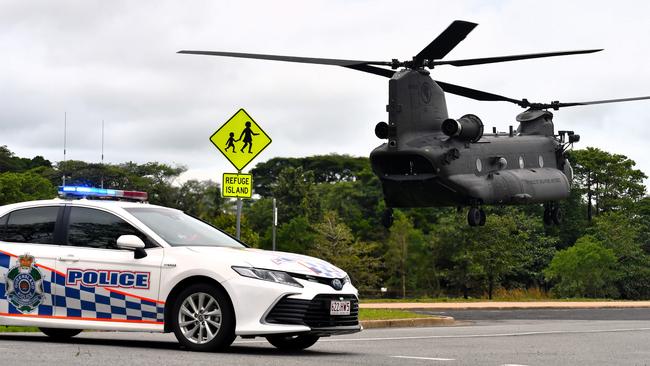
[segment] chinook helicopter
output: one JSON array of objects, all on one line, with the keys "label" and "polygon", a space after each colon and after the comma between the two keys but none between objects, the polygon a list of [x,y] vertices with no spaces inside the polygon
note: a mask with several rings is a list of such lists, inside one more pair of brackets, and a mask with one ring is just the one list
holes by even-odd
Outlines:
[{"label": "chinook helicopter", "polygon": [[[370,155],[371,168],[380,179],[387,208],[382,217],[383,226],[389,227],[392,223],[392,208],[447,206],[469,207],[467,221],[470,226],[484,226],[487,219],[482,205],[544,204],[543,222],[547,225],[560,224],[563,216],[557,201],[569,198],[573,174],[566,152],[581,138],[572,131],[559,131],[555,134],[552,110],[566,107],[649,99],[650,96],[630,98],[568,103],[533,103],[524,98],[520,100],[431,79],[429,70],[441,65],[466,66],[547,57],[594,53],[603,49],[595,49],[515,55],[457,60],[441,60],[476,27],[475,23],[457,20],[409,61],[368,61],[298,57],[260,54],[182,50],[177,53],[245,58],[340,66],[389,78],[388,122],[379,122],[375,128],[376,137],[387,141],[373,150]],[[481,119],[473,114],[467,114],[457,119],[449,118],[445,98],[445,92],[481,101],[506,101],[528,109],[515,117],[519,125],[515,131],[511,125],[509,131],[485,133]]]}]

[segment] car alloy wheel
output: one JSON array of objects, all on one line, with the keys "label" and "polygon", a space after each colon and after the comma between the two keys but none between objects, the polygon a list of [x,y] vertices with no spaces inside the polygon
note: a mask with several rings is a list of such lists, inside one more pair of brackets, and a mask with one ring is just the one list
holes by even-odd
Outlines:
[{"label": "car alloy wheel", "polygon": [[198,351],[205,351],[220,350],[229,346],[235,338],[234,331],[235,326],[233,309],[228,296],[221,290],[207,284],[195,284],[182,291],[179,295],[173,309],[174,318],[173,329],[176,336],[180,343],[191,350]]},{"label": "car alloy wheel", "polygon": [[221,326],[222,318],[222,313],[219,304],[211,295],[201,292],[192,294],[185,299],[181,305],[179,314],[178,323],[184,336],[192,343],[201,344],[207,343],[214,339]]}]

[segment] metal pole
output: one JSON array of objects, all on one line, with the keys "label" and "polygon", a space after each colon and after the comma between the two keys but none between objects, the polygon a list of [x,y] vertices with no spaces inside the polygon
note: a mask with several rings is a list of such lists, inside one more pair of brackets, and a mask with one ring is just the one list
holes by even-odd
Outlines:
[{"label": "metal pole", "polygon": [[[237,205],[236,226],[236,239],[240,240],[241,230],[241,222],[242,204],[242,200],[241,198],[237,198]],[[241,170],[239,170],[237,174],[241,174]]]},{"label": "metal pole", "polygon": [[66,156],[67,133],[67,112],[64,112],[64,139],[63,143],[64,147],[63,152],[63,174],[62,181],[64,187],[66,184],[65,168]]},{"label": "metal pole", "polygon": [[277,213],[276,200],[277,199],[273,198],[273,215],[272,236],[272,250],[275,251],[276,249],[276,237],[277,217]]},{"label": "metal pole", "polygon": [[104,171],[103,167],[104,159],[104,120],[102,120],[102,125],[101,144],[101,182],[100,187],[103,188],[104,188],[104,175],[103,177]]}]

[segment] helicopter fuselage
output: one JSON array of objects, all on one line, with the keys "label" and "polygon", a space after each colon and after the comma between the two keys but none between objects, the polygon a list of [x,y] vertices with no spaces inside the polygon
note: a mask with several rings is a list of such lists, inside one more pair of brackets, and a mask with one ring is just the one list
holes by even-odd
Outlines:
[{"label": "helicopter fuselage", "polygon": [[468,122],[477,121],[481,129],[475,128],[472,136],[449,136],[443,132],[443,125],[448,118],[444,93],[424,70],[402,70],[394,75],[389,82],[388,127],[385,134],[388,141],[372,151],[370,158],[373,170],[381,181],[387,207],[476,206],[484,204],[512,204],[545,203],[567,198],[570,192],[571,168],[564,155],[563,143],[554,135],[551,112],[537,113],[522,121],[516,132],[483,134],[483,126],[478,118],[470,115]]}]

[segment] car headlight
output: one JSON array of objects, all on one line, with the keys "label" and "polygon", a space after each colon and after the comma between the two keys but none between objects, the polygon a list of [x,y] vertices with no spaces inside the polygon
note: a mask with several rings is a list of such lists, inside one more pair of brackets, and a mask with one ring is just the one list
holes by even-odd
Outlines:
[{"label": "car headlight", "polygon": [[239,267],[233,266],[232,269],[242,276],[252,278],[273,282],[284,284],[296,287],[304,287],[295,280],[292,276],[285,272],[263,269],[248,267]]}]

